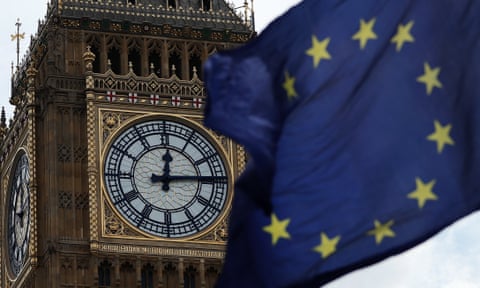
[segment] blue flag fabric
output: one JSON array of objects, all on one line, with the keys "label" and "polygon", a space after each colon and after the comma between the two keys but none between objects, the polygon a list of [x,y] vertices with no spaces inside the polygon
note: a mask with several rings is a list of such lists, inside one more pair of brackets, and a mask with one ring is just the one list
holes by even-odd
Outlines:
[{"label": "blue flag fabric", "polygon": [[403,251],[427,239],[448,225],[480,207],[480,69],[480,0],[410,0],[398,1],[376,0],[306,0],[276,20],[258,37],[238,50],[216,53],[205,65],[206,82],[209,98],[205,116],[206,125],[243,144],[249,154],[248,166],[237,183],[230,224],[228,246],[224,269],[218,287],[317,287],[349,272]]}]

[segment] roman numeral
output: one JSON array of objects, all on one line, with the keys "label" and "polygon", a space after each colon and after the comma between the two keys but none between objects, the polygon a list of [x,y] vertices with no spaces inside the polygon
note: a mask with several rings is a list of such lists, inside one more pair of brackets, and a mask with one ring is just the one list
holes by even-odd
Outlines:
[{"label": "roman numeral", "polygon": [[148,206],[145,206],[141,213],[141,215],[145,218],[149,218],[150,215],[152,211],[153,210],[151,205],[146,205]]},{"label": "roman numeral", "polygon": [[215,211],[219,211],[221,210],[214,206],[212,206],[212,202],[211,204],[207,199],[202,196],[197,196],[197,199],[200,204],[206,207],[210,207],[208,208],[215,210]]},{"label": "roman numeral", "polygon": [[160,134],[160,139],[161,145],[163,145],[168,146],[169,144],[169,135],[167,134]]},{"label": "roman numeral", "polygon": [[118,172],[110,171],[104,174],[106,175],[104,176],[109,177],[114,177],[114,178],[118,177],[120,179],[130,179],[134,176],[128,172]]},{"label": "roman numeral", "polygon": [[209,206],[209,201],[205,198],[202,196],[198,196],[197,198],[199,203],[203,205],[204,206]]},{"label": "roman numeral", "polygon": [[196,230],[199,231],[199,229],[196,222],[195,223],[195,218],[188,209],[186,209],[184,210],[187,217],[188,218],[190,219],[192,224],[194,225]]},{"label": "roman numeral", "polygon": [[172,224],[171,213],[167,212],[164,212],[164,216],[166,225],[169,226]]},{"label": "roman numeral", "polygon": [[142,132],[139,128],[135,126],[135,130],[142,145],[144,146],[145,150],[150,150],[150,145],[146,139],[142,134]]},{"label": "roman numeral", "polygon": [[164,212],[164,216],[166,228],[163,230],[166,231],[167,237],[168,238],[170,238],[171,234],[170,231],[171,233],[170,225],[172,224],[171,213],[167,212]]},{"label": "roman numeral", "polygon": [[114,145],[112,145],[112,149],[113,148],[118,152],[121,154],[122,154],[127,157],[128,157],[133,160],[136,160],[136,158],[127,152],[124,148]]},{"label": "roman numeral", "polygon": [[184,152],[186,148],[191,141],[193,137],[194,133],[194,131],[192,130],[190,130],[190,136],[189,134],[188,138],[185,143],[181,151],[182,152]]},{"label": "roman numeral", "polygon": [[208,155],[207,157],[200,159],[194,162],[196,163],[193,163],[197,166],[198,166],[206,162],[218,154],[213,153],[215,154]]},{"label": "roman numeral", "polygon": [[135,191],[133,190],[129,192],[124,195],[124,200],[128,202],[130,202],[136,199],[137,197],[138,199],[138,193]]}]

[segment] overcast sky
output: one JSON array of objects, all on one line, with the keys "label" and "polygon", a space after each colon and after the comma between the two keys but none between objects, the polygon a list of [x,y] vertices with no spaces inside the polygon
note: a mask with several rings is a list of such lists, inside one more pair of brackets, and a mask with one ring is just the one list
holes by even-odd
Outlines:
[{"label": "overcast sky", "polygon": [[[480,215],[477,213],[456,223],[425,243],[398,256],[393,257],[376,265],[352,273],[326,286],[328,288],[474,288],[480,287],[480,219]],[[11,117],[13,109],[8,102],[10,95],[11,63],[16,61],[16,42],[11,42],[10,35],[16,33],[16,21],[18,17],[22,23],[21,32],[25,32],[26,36],[21,45],[21,57],[30,41],[30,35],[35,33],[39,19],[45,16],[47,0],[16,0],[2,6],[0,18],[0,56],[0,92],[0,106],[5,106],[7,111],[7,117]],[[298,0],[254,0],[257,30],[261,30],[272,20],[290,7],[299,2]],[[240,7],[244,0],[235,0],[236,5]]]}]

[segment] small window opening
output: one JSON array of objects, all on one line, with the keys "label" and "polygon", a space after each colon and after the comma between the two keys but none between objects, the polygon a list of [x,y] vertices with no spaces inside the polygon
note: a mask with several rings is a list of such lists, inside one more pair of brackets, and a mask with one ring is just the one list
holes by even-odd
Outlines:
[{"label": "small window opening", "polygon": [[141,287],[144,288],[152,288],[154,287],[153,280],[153,272],[154,270],[152,265],[148,264],[142,268],[141,275]]},{"label": "small window opening", "polygon": [[99,265],[98,270],[98,278],[99,276],[98,283],[100,288],[106,287],[110,287],[111,285],[110,275],[111,269],[111,264],[107,261],[105,260]]},{"label": "small window opening", "polygon": [[194,54],[192,55],[191,56],[189,62],[189,66],[191,78],[193,78],[194,68],[196,69],[196,72],[199,79],[202,79],[202,61],[200,57],[200,56]]},{"label": "small window opening", "polygon": [[180,78],[182,78],[182,63],[180,54],[177,52],[172,52],[169,58],[169,67],[171,70],[171,74],[169,75],[173,76],[174,72],[173,69],[175,69],[175,74]]},{"label": "small window opening", "polygon": [[133,49],[129,51],[128,57],[128,61],[132,63],[133,68],[133,72],[138,76],[142,76],[141,73],[141,56],[138,50],[134,49]]},{"label": "small window opening", "polygon": [[184,287],[187,288],[195,288],[196,286],[195,287],[196,270],[191,266],[190,266],[185,270],[184,275]]},{"label": "small window opening", "polygon": [[150,65],[154,65],[152,66],[149,67],[154,69],[152,70],[154,71],[150,71],[150,73],[154,73],[159,77],[161,77],[162,73],[161,69],[162,67],[161,62],[161,58],[159,54],[155,52],[151,52],[149,56],[149,61]]},{"label": "small window opening", "polygon": [[96,45],[92,45],[90,49],[91,52],[95,54],[95,59],[93,63],[93,72],[98,73],[100,73],[100,55],[98,47]]},{"label": "small window opening", "polygon": [[121,61],[120,52],[117,48],[113,47],[108,53],[108,58],[110,61],[110,68],[113,72],[117,74],[121,74]]},{"label": "small window opening", "polygon": [[203,8],[204,11],[210,11],[211,9],[211,0],[202,0]]},{"label": "small window opening", "polygon": [[176,0],[166,0],[168,1],[167,3],[169,4],[167,4],[169,8],[173,8],[176,9],[177,7],[177,5]]}]

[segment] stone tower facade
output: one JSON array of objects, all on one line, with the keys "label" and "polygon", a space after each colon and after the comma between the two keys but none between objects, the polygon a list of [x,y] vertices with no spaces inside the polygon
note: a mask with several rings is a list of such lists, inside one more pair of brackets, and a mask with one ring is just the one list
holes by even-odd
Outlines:
[{"label": "stone tower facade", "polygon": [[203,110],[207,101],[202,79],[202,64],[211,53],[244,43],[254,36],[254,32],[250,25],[222,0],[54,0],[49,4],[46,19],[39,24],[37,35],[32,40],[29,50],[12,81],[11,103],[16,106],[14,118],[8,124],[3,112],[0,118],[0,211],[2,215],[0,257],[0,287],[9,287],[212,287],[221,269],[227,235],[228,216],[233,192],[233,183],[245,165],[245,151],[231,140],[206,129],[202,124]]}]

